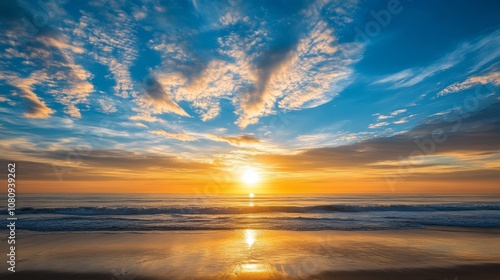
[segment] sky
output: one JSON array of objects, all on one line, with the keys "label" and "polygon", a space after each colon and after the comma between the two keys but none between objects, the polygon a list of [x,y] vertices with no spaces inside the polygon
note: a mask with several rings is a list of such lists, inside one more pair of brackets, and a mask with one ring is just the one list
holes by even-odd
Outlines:
[{"label": "sky", "polygon": [[[500,193],[500,99],[498,93],[500,82],[500,3],[496,1],[425,1],[397,0],[369,1],[202,0],[180,1],[70,1],[66,0],[12,1],[0,3],[0,129],[1,165],[16,162],[18,182],[23,192],[194,193],[208,195],[230,193]],[[260,178],[256,184],[246,184],[241,178],[249,169]]]}]

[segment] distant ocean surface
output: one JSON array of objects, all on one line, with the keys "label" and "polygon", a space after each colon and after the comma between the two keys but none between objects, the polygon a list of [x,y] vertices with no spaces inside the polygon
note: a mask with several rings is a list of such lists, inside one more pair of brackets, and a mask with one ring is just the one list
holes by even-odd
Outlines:
[{"label": "distant ocean surface", "polygon": [[210,196],[188,195],[86,195],[82,194],[60,195],[21,195],[17,196],[17,226],[18,230],[39,231],[151,231],[188,230],[261,229],[307,231],[312,230],[377,230],[410,229],[434,226],[484,228],[500,228],[500,196],[410,196],[310,195],[259,195],[255,197],[228,195]]}]

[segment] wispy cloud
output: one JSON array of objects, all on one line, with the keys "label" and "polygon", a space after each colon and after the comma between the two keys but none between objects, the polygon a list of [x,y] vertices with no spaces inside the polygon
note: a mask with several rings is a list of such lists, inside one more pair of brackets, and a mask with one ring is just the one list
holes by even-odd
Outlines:
[{"label": "wispy cloud", "polygon": [[152,116],[148,114],[139,114],[141,115],[136,115],[129,117],[130,120],[135,121],[152,122],[164,122],[163,120],[157,117]]},{"label": "wispy cloud", "polygon": [[14,101],[6,97],[2,96],[0,96],[0,102],[4,102],[7,103],[12,106],[14,106],[17,104]]},{"label": "wispy cloud", "polygon": [[403,124],[408,122],[408,118],[406,117],[404,118],[402,118],[398,120],[393,122],[393,124]]},{"label": "wispy cloud", "polygon": [[148,128],[148,126],[142,123],[138,122],[136,122],[135,125],[139,127]]},{"label": "wispy cloud", "polygon": [[479,85],[492,84],[496,86],[500,85],[500,72],[496,71],[497,72],[492,72],[485,75],[479,76],[474,76],[469,78],[464,81],[459,83],[455,83],[447,87],[438,93],[438,96],[441,96],[465,90],[473,87]]},{"label": "wispy cloud", "polygon": [[390,124],[387,122],[381,122],[374,124],[370,124],[369,127],[371,129],[382,127],[387,126]]},{"label": "wispy cloud", "polygon": [[112,99],[110,98],[102,98],[98,100],[99,105],[100,105],[103,112],[106,113],[113,113],[117,111],[117,109]]},{"label": "wispy cloud", "polygon": [[197,140],[197,138],[188,134],[184,132],[169,132],[159,129],[152,131],[149,132],[156,135],[164,136],[166,138],[173,139],[181,141],[193,141]]},{"label": "wispy cloud", "polygon": [[[118,1],[111,0],[108,4],[104,5],[99,4],[92,12],[82,11],[82,15],[77,22],[72,32],[77,40],[83,43],[90,43],[91,45],[88,55],[100,63],[108,67],[116,83],[114,87],[114,91],[116,95],[124,98],[129,96],[133,93],[134,87],[130,72],[130,68],[138,55],[136,44],[138,40],[133,16],[124,10],[125,6]],[[99,3],[94,1],[93,6]],[[105,20],[98,20],[98,18],[104,18]]]},{"label": "wispy cloud", "polygon": [[388,115],[383,115],[379,113],[374,114],[373,116],[377,116],[377,120],[382,120],[392,118],[400,114],[407,112],[407,109],[402,109],[394,111]]},{"label": "wispy cloud", "polygon": [[260,143],[259,139],[251,135],[226,136],[217,135],[213,134],[208,134],[207,133],[206,138],[217,142],[224,142],[228,143],[232,145],[236,145],[236,146],[248,144],[256,144]]},{"label": "wispy cloud", "polygon": [[38,71],[32,73],[28,78],[24,78],[19,77],[17,73],[9,72],[3,72],[2,77],[11,85],[19,89],[20,91],[20,95],[24,100],[27,106],[25,111],[24,116],[28,118],[47,118],[55,112],[46,105],[46,104],[33,90],[34,85],[42,82],[46,77],[45,73]]},{"label": "wispy cloud", "polygon": [[[471,71],[475,71],[480,67],[496,59],[499,52],[497,47],[500,42],[500,31],[496,31],[488,35],[475,40],[460,44],[457,48],[431,64],[427,66],[415,67],[409,68],[382,78],[372,83],[375,84],[387,84],[392,88],[403,88],[412,86],[417,84],[432,76],[456,66],[466,58],[466,55],[474,54],[476,58],[476,63]],[[491,51],[494,51],[497,55],[491,55]],[[484,54],[488,52],[488,56]]]}]

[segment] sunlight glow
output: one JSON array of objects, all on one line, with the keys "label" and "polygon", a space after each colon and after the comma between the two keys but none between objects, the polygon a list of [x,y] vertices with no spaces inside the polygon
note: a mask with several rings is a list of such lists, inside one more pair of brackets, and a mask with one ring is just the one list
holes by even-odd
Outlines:
[{"label": "sunlight glow", "polygon": [[242,181],[247,184],[253,184],[257,183],[260,179],[260,177],[258,173],[252,168],[251,167],[247,167],[243,173],[242,177]]},{"label": "sunlight glow", "polygon": [[245,240],[249,248],[255,243],[256,239],[256,234],[255,230],[252,230],[248,229],[246,230],[245,231]]},{"label": "sunlight glow", "polygon": [[254,198],[255,194],[254,196],[254,193],[250,193],[249,196],[250,198]]}]

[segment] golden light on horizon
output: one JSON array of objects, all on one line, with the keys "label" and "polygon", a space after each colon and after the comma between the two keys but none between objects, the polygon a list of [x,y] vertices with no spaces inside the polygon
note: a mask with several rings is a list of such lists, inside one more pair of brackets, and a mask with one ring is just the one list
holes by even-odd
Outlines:
[{"label": "golden light on horizon", "polygon": [[249,197],[252,198],[254,198],[255,194],[253,193],[249,193]]},{"label": "golden light on horizon", "polygon": [[252,185],[260,181],[260,177],[259,175],[254,168],[250,167],[246,167],[242,175],[242,180],[245,184]]}]

